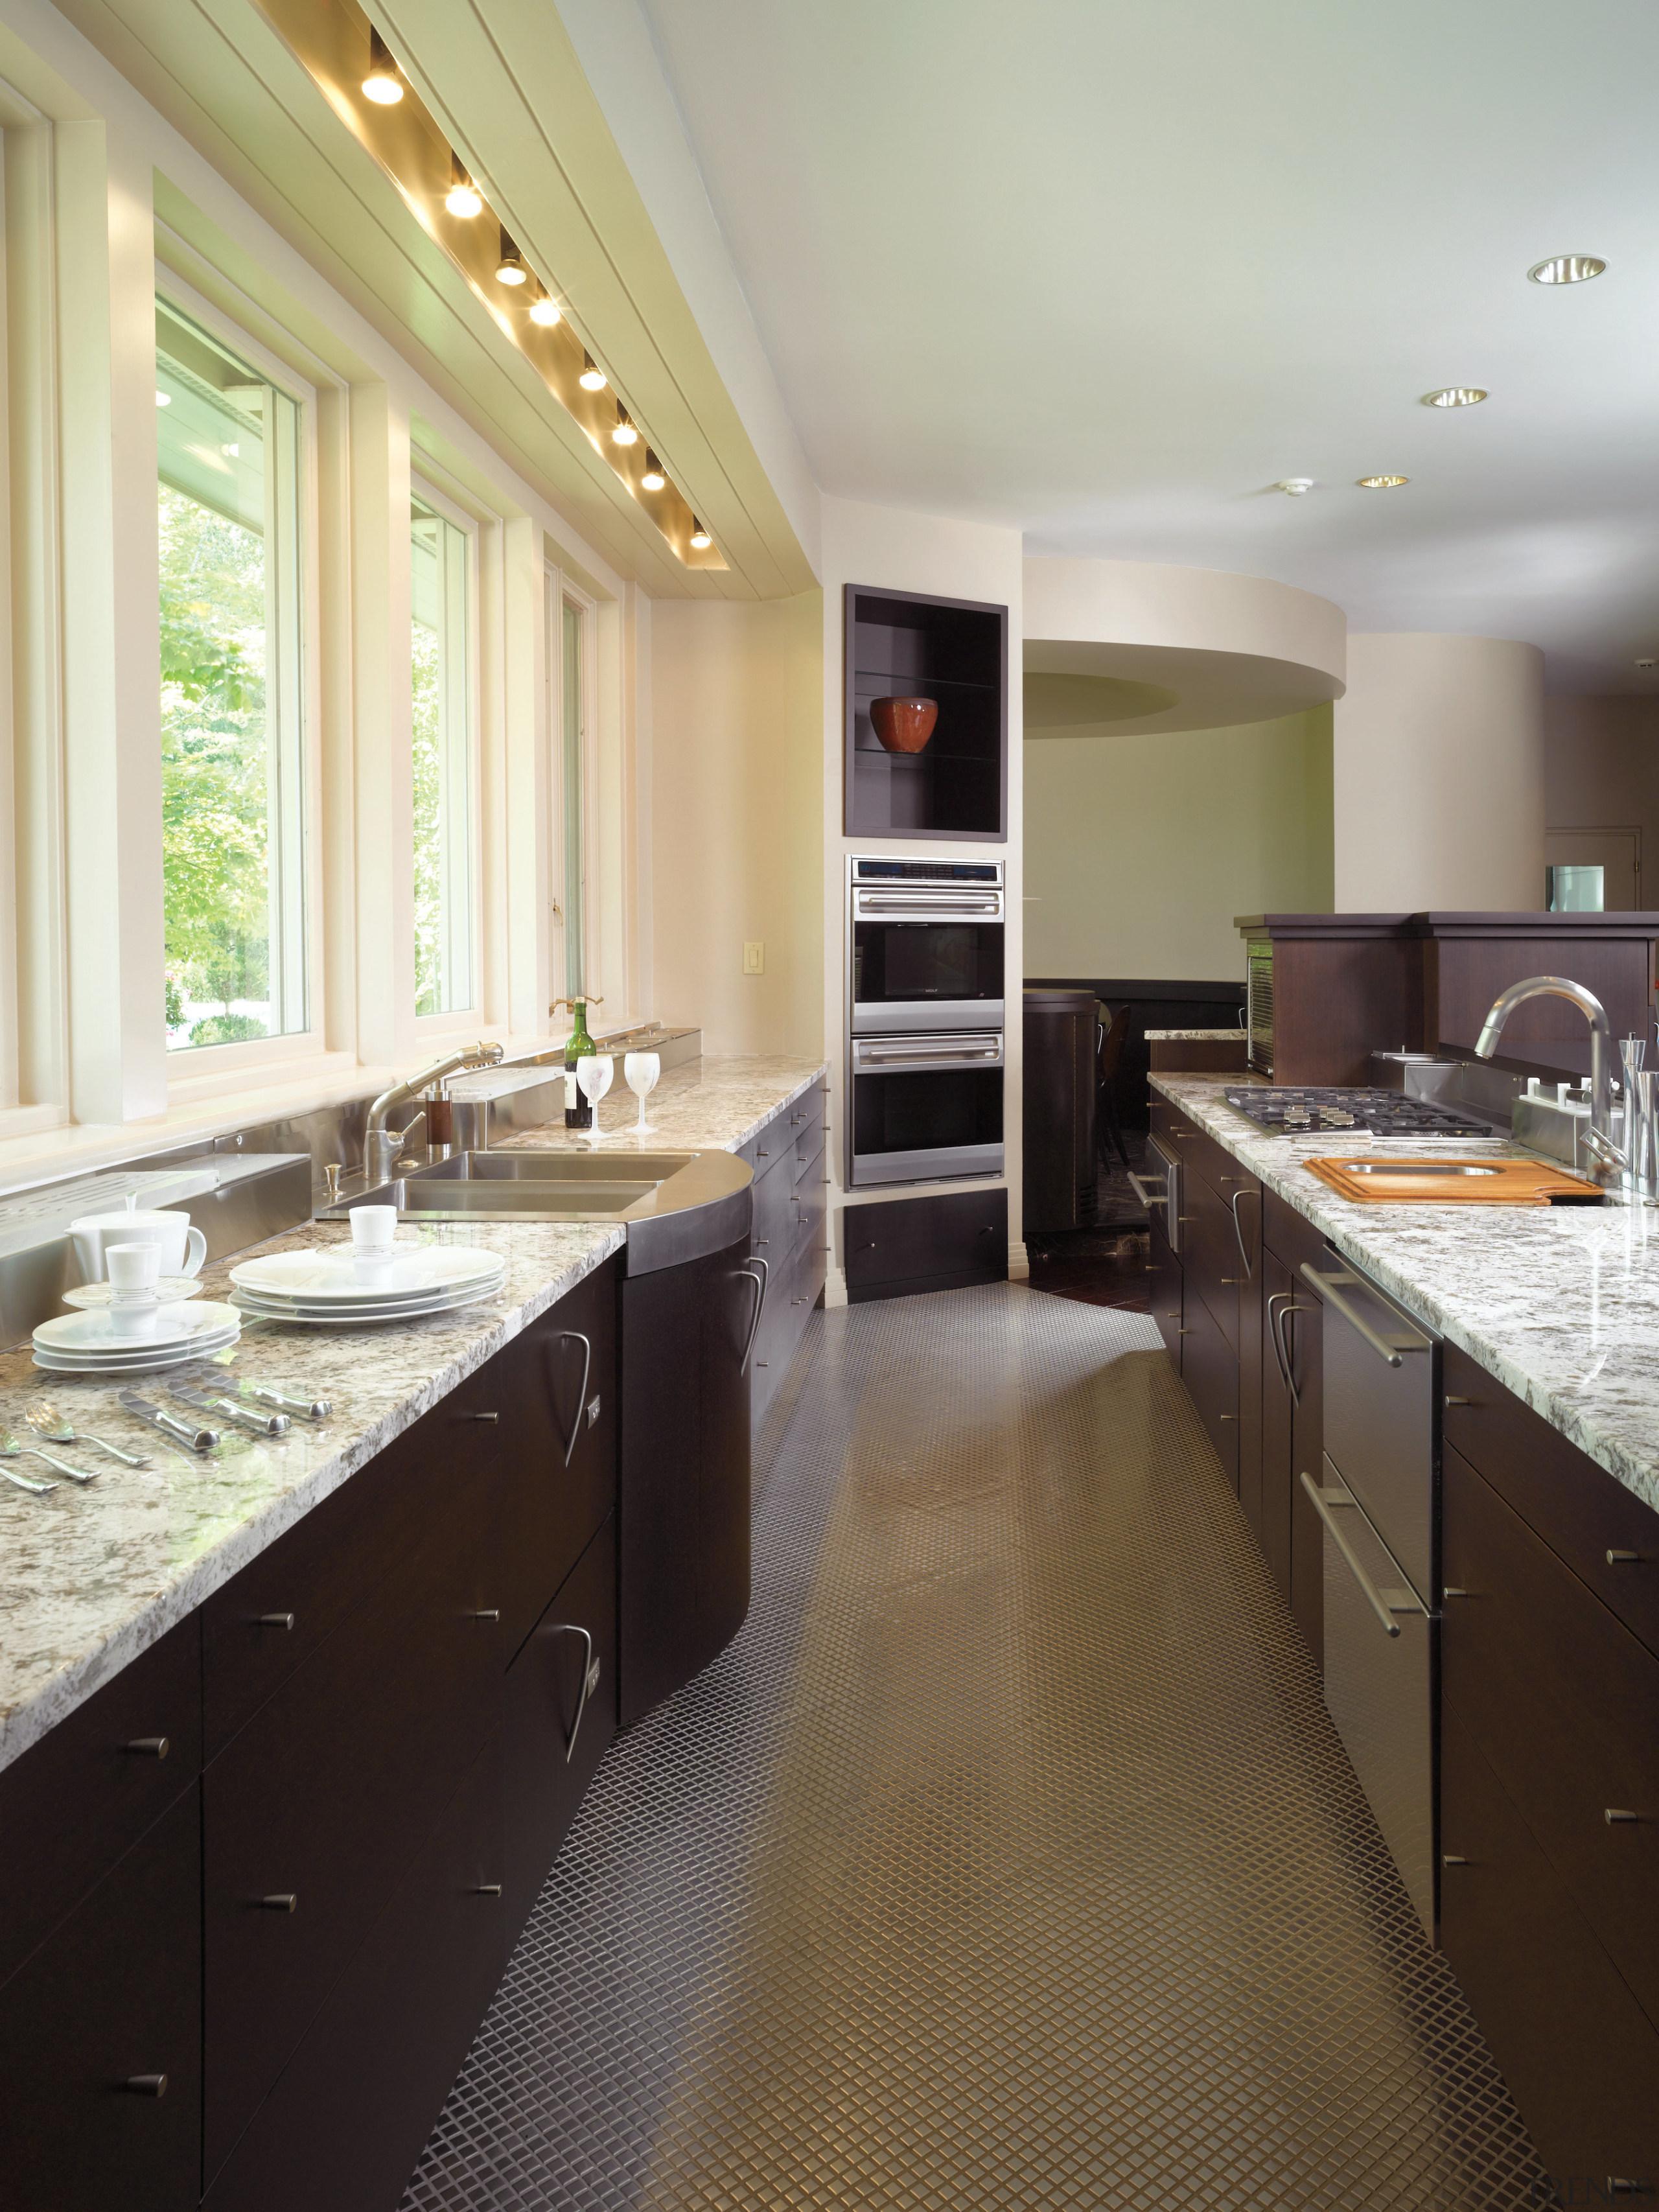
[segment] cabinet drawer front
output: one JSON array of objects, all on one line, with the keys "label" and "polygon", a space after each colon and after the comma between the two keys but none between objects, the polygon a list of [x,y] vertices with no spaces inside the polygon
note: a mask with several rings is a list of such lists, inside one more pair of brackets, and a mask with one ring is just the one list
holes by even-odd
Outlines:
[{"label": "cabinet drawer front", "polygon": [[878,1286],[891,1285],[895,1295],[909,1288],[943,1288],[950,1279],[994,1279],[1006,1275],[1007,1258],[1007,1193],[1000,1188],[848,1206],[843,1217],[846,1274],[849,1292],[881,1295]]},{"label": "cabinet drawer front", "polygon": [[781,1158],[757,1175],[753,1188],[753,1216],[750,1235],[751,1249],[774,1267],[787,1258],[793,1226],[793,1182],[788,1161]]},{"label": "cabinet drawer front", "polygon": [[1600,2192],[1607,2177],[1647,2178],[1659,2171],[1659,2036],[1632,1997],[1453,1708],[1442,1714],[1440,1941],[1550,2174],[1585,2178]]},{"label": "cabinet drawer front", "polygon": [[[201,1759],[201,1677],[199,1622],[192,1617],[149,1648],[0,1775],[0,1983],[18,1968],[43,1938],[102,1880],[123,1853],[194,1783]],[[167,1741],[166,1756],[155,1755],[161,1740]]]},{"label": "cabinet drawer front", "polygon": [[1304,1261],[1317,1269],[1328,1271],[1335,1257],[1321,1232],[1302,1215],[1270,1189],[1263,1188],[1261,1200],[1262,1237],[1267,1248],[1275,1254],[1299,1285],[1305,1281],[1299,1273]]},{"label": "cabinet drawer front", "polygon": [[[1445,1448],[1442,1474],[1447,1588],[1470,1593],[1445,1600],[1443,1637],[1443,1689],[1638,2000],[1659,2025],[1659,1665],[1452,1448]],[[1639,1814],[1638,1820],[1608,1822],[1608,1809]]]},{"label": "cabinet drawer front", "polygon": [[769,1118],[755,1137],[739,1150],[738,1156],[748,1160],[757,1182],[774,1167],[789,1156],[793,1132],[790,1125],[787,1110],[781,1110]]},{"label": "cabinet drawer front", "polygon": [[1156,1233],[1151,1242],[1148,1280],[1151,1310],[1170,1358],[1178,1375],[1182,1372],[1183,1345],[1183,1281],[1182,1264]]},{"label": "cabinet drawer front", "polygon": [[819,1130],[806,1133],[792,1154],[789,1170],[793,1187],[798,1199],[810,1192],[821,1193],[825,1182],[825,1143],[823,1132]]},{"label": "cabinet drawer front", "polygon": [[1182,1177],[1180,1190],[1181,1253],[1188,1291],[1201,1297],[1237,1356],[1239,1340],[1239,1298],[1246,1269],[1230,1207],[1204,1179],[1188,1173]]},{"label": "cabinet drawer front", "polygon": [[823,1150],[825,1093],[821,1086],[813,1088],[784,1110],[783,1127],[793,1141],[798,1165],[815,1151]]},{"label": "cabinet drawer front", "polygon": [[1463,1351],[1448,1343],[1443,1356],[1444,1436],[1650,1650],[1659,1655],[1659,1516],[1492,1377]]},{"label": "cabinet drawer front", "polygon": [[825,1241],[825,1189],[821,1178],[811,1177],[802,1182],[793,1194],[791,1208],[792,1222],[788,1257],[792,1260],[805,1248],[814,1244],[822,1247]]},{"label": "cabinet drawer front", "polygon": [[1202,1177],[1218,1194],[1230,1193],[1241,1179],[1254,1182],[1231,1153],[1187,1115],[1155,1094],[1152,1102],[1152,1132],[1170,1144],[1189,1174]]},{"label": "cabinet drawer front", "polygon": [[[193,1786],[58,1929],[8,1988],[0,2017],[0,2081],[3,2082],[5,2151],[0,2160],[0,2206],[6,2212],[56,2212],[56,2208],[117,2208],[122,2212],[188,2212],[199,2198],[201,2053],[199,1805]],[[118,2085],[157,2074],[167,2077],[164,2095],[122,2091]]]},{"label": "cabinet drawer front", "polygon": [[[420,1546],[240,1733],[204,1772],[205,2013],[208,2052],[204,2139],[208,2174],[216,2170],[390,1893],[500,1713],[502,1668],[499,1614],[495,1468],[488,1463],[455,1480],[445,1509],[430,1504]],[[264,1905],[262,1899],[294,1897],[292,1911]]]},{"label": "cabinet drawer front", "polygon": [[397,2203],[500,1978],[507,1952],[505,1899],[494,1887],[503,1881],[501,1745],[500,1729],[492,1732],[390,1899],[204,2201],[214,2212],[386,2212]]},{"label": "cabinet drawer front", "polygon": [[507,1674],[504,1737],[506,1826],[504,1885],[509,1943],[523,1926],[617,1724],[615,1521],[608,1518],[533,1630]]},{"label": "cabinet drawer front", "polygon": [[617,1300],[615,1273],[609,1267],[590,1278],[532,1327],[514,1347],[526,1370],[525,1394],[536,1410],[503,1453],[501,1576],[503,1658],[511,1659],[616,1501],[618,1419],[616,1364]]},{"label": "cabinet drawer front", "polygon": [[1185,1331],[1182,1346],[1182,1375],[1233,1489],[1237,1487],[1238,1398],[1238,1371],[1237,1353],[1200,1298],[1193,1295],[1188,1279],[1182,1301]]}]

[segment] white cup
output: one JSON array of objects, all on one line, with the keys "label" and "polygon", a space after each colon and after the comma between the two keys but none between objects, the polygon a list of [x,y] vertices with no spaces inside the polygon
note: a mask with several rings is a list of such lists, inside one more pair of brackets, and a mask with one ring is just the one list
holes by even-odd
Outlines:
[{"label": "white cup", "polygon": [[196,1276],[205,1261],[206,1241],[202,1231],[191,1224],[187,1214],[171,1211],[122,1211],[81,1218],[70,1223],[70,1232],[84,1282],[95,1283],[106,1279],[106,1254],[111,1245],[150,1243],[157,1248],[160,1274]]},{"label": "white cup", "polygon": [[114,1332],[125,1335],[143,1335],[155,1332],[159,1309],[157,1285],[161,1272],[161,1251],[153,1242],[109,1243],[103,1248],[112,1292],[109,1318]]},{"label": "white cup", "polygon": [[359,1206],[351,1209],[349,1217],[356,1257],[365,1259],[384,1259],[392,1255],[398,1213],[395,1206]]}]

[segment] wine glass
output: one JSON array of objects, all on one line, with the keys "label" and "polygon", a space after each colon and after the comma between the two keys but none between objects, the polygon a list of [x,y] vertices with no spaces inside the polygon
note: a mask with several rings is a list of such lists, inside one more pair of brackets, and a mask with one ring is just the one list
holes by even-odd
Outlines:
[{"label": "wine glass", "polygon": [[656,1085],[660,1074],[660,1058],[657,1053],[631,1052],[624,1059],[624,1079],[639,1101],[639,1111],[634,1133],[640,1135],[654,1133],[655,1125],[648,1123],[645,1117],[645,1101]]},{"label": "wine glass", "polygon": [[611,1054],[592,1054],[579,1058],[576,1070],[578,1082],[592,1110],[592,1125],[588,1139],[590,1144],[596,1145],[603,1140],[599,1123],[599,1106],[611,1086],[614,1078],[614,1060]]}]

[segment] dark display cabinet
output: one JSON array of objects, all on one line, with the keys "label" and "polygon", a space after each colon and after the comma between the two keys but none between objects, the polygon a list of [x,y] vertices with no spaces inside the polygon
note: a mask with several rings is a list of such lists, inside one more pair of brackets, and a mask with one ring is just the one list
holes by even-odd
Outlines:
[{"label": "dark display cabinet", "polygon": [[[850,585],[845,592],[845,825],[848,836],[1006,841],[1008,613],[1006,606]],[[881,744],[870,715],[872,701],[886,696],[926,696],[938,702],[938,720],[926,746],[914,754],[890,753]]]}]

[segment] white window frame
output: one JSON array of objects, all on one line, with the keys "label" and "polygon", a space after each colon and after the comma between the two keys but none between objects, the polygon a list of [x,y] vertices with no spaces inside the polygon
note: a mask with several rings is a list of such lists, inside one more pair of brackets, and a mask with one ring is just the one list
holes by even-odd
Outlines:
[{"label": "white window frame", "polygon": [[[224,1078],[267,1067],[278,1073],[289,1064],[313,1060],[326,1049],[325,960],[324,957],[322,678],[320,638],[319,433],[318,387],[157,259],[155,264],[155,294],[240,356],[295,402],[298,408],[301,676],[303,853],[307,1027],[288,1035],[172,1051],[167,1056],[169,1099],[183,1102],[225,1087]],[[155,866],[162,864],[158,823]]]},{"label": "white window frame", "polygon": [[[471,1005],[457,1011],[412,1017],[415,1036],[423,1040],[479,1034],[490,1027],[486,1003],[483,879],[486,844],[483,810],[483,758],[485,743],[481,659],[482,529],[480,519],[435,484],[426,455],[411,453],[410,492],[463,532],[467,539],[466,641],[467,664],[469,875],[468,878]],[[414,921],[412,887],[413,848],[411,843],[408,927],[412,937]],[[408,768],[412,788],[412,730]]]},{"label": "white window frame", "polygon": [[[580,919],[584,960],[584,991],[592,995],[605,977],[597,930],[599,896],[598,602],[551,562],[545,567],[544,595],[552,861],[550,877],[558,941],[550,962],[558,998],[568,994],[565,917],[574,901]],[[582,879],[574,890],[566,878],[566,842],[563,610],[567,603],[577,611],[581,623],[580,848]]]}]

